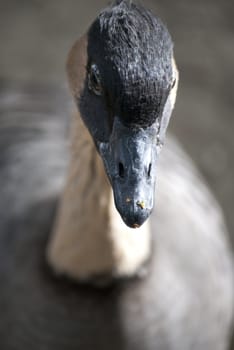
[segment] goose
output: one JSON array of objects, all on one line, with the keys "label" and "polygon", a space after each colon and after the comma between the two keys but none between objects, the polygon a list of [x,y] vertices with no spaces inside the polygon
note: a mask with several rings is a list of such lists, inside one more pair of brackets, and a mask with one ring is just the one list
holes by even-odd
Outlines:
[{"label": "goose", "polygon": [[[189,350],[223,350],[228,348],[233,316],[233,263],[222,212],[195,167],[177,141],[169,134],[164,148],[165,134],[175,101],[178,82],[178,73],[174,57],[172,40],[164,24],[148,10],[130,1],[123,0],[114,2],[101,12],[84,35],[73,46],[67,59],[67,71],[70,88],[76,104],[76,111],[70,120],[64,117],[69,109],[66,93],[58,88],[30,85],[5,86],[0,92],[1,124],[1,146],[0,279],[0,347],[5,350],[40,349],[66,349]],[[72,144],[69,148],[67,141],[68,123],[71,123]]]}]

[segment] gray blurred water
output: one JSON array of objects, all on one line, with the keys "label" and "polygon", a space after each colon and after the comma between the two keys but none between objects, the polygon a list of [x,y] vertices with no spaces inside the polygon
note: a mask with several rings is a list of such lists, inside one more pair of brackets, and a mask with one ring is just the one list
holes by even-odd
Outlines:
[{"label": "gray blurred water", "polygon": [[[230,0],[157,0],[146,0],[142,3],[150,8],[166,22],[175,43],[175,53],[180,73],[180,81],[179,92],[176,107],[170,128],[176,135],[197,164],[224,209],[231,235],[234,237],[234,217],[233,213],[234,197],[234,164],[233,160],[234,152],[234,120],[233,116],[234,98],[234,72],[233,68],[234,60],[234,3]],[[75,39],[84,32],[101,8],[105,7],[107,1],[101,0],[92,1],[66,0],[0,0],[0,41],[1,45],[0,64],[0,78],[12,81],[21,81],[40,82],[62,86],[65,84],[64,64],[67,52]]]}]

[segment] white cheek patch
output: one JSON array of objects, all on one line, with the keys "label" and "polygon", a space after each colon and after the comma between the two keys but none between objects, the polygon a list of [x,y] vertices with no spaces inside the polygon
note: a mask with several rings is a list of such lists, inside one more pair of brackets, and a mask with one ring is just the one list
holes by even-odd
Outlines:
[{"label": "white cheek patch", "polygon": [[175,104],[177,92],[178,85],[179,75],[174,58],[172,59],[173,75],[173,82],[175,79],[175,83],[173,87],[170,91],[169,95],[165,104],[161,120],[159,136],[160,143],[163,144],[163,141],[165,137],[165,135],[173,109]]},{"label": "white cheek patch", "polygon": [[171,109],[171,113],[174,107],[177,93],[178,84],[179,80],[179,74],[174,57],[173,57],[172,61],[173,73],[173,82],[175,79],[175,83],[174,86],[171,90],[168,98],[170,99]]},{"label": "white cheek patch", "polygon": [[72,93],[73,97],[78,98],[79,98],[82,89],[83,89],[85,81],[86,76],[87,54],[87,48],[88,42],[87,35],[84,35],[78,39],[73,46],[70,51],[67,60],[66,67],[69,85]]}]

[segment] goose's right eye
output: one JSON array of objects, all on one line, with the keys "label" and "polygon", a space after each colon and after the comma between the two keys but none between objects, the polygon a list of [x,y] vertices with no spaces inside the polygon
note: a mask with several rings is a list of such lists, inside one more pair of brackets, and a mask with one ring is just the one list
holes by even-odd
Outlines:
[{"label": "goose's right eye", "polygon": [[175,78],[172,83],[171,88],[172,89],[175,87],[176,83],[176,78]]},{"label": "goose's right eye", "polygon": [[88,75],[88,86],[89,90],[90,90],[94,93],[99,96],[102,94],[102,90],[100,73],[96,64],[92,64],[90,67],[90,69]]}]

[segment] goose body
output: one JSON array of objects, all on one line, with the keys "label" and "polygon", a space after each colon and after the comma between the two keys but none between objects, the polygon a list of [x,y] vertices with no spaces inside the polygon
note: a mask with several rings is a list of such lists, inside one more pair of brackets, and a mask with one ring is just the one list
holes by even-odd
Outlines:
[{"label": "goose body", "polygon": [[[56,259],[48,264],[48,241],[51,247],[51,233],[54,229],[54,223],[58,218],[58,203],[65,185],[67,168],[69,163],[69,150],[67,138],[69,109],[65,92],[54,88],[21,85],[16,87],[5,87],[0,93],[1,174],[0,249],[1,264],[0,269],[1,286],[0,291],[0,345],[3,350],[17,349],[67,349],[188,350],[224,350],[228,348],[233,312],[233,270],[231,254],[226,237],[226,230],[221,211],[191,162],[177,142],[169,136],[161,154],[157,172],[156,201],[155,209],[149,218],[152,235],[151,253],[136,276],[121,280],[121,273],[117,276],[119,280],[105,288],[95,288],[87,284],[73,282],[62,275],[57,277],[54,271],[73,277],[81,274],[80,270],[71,270],[71,266],[61,254],[62,266]],[[93,183],[88,180],[85,194],[88,198]],[[96,175],[96,159],[89,164]],[[129,229],[139,236],[142,231]],[[90,220],[95,216],[95,212],[89,212]]]}]

